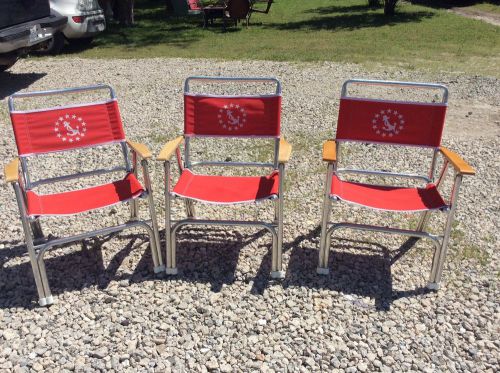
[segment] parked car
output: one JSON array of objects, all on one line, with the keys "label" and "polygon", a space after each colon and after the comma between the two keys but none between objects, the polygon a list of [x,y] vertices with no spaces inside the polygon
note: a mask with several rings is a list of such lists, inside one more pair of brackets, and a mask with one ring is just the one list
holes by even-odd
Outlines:
[{"label": "parked car", "polygon": [[61,30],[67,22],[67,18],[50,11],[49,0],[0,0],[0,73],[12,66],[22,54],[27,53],[33,50],[46,46],[55,34]]},{"label": "parked car", "polygon": [[42,52],[49,54],[58,54],[63,49],[66,40],[70,43],[90,44],[95,35],[105,30],[106,24],[104,13],[99,5],[98,0],[50,0],[50,5],[52,10],[57,13],[67,17],[68,21],[64,28],[59,32],[54,35],[52,40]]}]

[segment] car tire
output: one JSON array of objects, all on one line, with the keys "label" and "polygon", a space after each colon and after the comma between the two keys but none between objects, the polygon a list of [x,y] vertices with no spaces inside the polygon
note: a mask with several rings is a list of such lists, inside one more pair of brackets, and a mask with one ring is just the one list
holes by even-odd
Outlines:
[{"label": "car tire", "polygon": [[60,53],[63,49],[64,48],[65,40],[64,35],[60,32],[54,34],[53,38],[48,42],[47,46],[43,48],[36,51],[36,54],[45,55],[56,55]]},{"label": "car tire", "polygon": [[71,44],[80,46],[84,47],[85,46],[89,46],[92,42],[94,38],[92,37],[86,37],[84,38],[70,39],[68,40]]}]

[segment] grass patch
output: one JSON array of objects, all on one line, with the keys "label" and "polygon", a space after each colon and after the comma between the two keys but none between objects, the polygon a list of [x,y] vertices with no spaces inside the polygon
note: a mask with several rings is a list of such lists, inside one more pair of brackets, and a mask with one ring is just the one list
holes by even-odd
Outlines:
[{"label": "grass patch", "polygon": [[490,261],[490,255],[483,249],[476,245],[471,244],[469,245],[465,245],[459,248],[457,255],[454,259],[460,261],[465,260],[469,260],[477,262],[480,266],[484,267],[487,266]]},{"label": "grass patch", "polygon": [[367,66],[396,65],[406,68],[429,68],[442,70],[463,71],[499,75],[500,48],[498,27],[452,14],[443,9],[402,3],[395,17],[385,17],[382,9],[369,9],[366,0],[276,0],[268,15],[254,14],[249,28],[242,26],[228,28],[225,33],[220,23],[204,30],[201,16],[176,17],[166,17],[163,2],[148,0],[136,0],[136,26],[128,29],[108,24],[108,30],[95,40],[93,49],[81,50],[68,48],[66,54],[95,58],[139,58],[162,57],[245,59],[288,61],[329,61],[361,63]]}]

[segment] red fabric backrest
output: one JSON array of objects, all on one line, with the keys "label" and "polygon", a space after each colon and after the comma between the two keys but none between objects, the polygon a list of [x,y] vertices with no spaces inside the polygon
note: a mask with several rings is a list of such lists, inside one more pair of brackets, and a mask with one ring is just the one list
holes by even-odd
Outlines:
[{"label": "red fabric backrest", "polygon": [[281,101],[281,95],[257,96],[210,96],[185,94],[184,98],[185,120],[185,126],[184,131],[186,136],[198,135],[232,137],[280,137]]},{"label": "red fabric backrest", "polygon": [[187,0],[188,2],[188,6],[190,10],[200,10],[202,9],[200,5],[199,0]]},{"label": "red fabric backrest", "polygon": [[125,136],[117,102],[116,100],[105,101],[107,102],[32,111],[15,111],[10,113],[19,154],[24,156],[86,147],[116,142],[125,140]]},{"label": "red fabric backrest", "polygon": [[352,98],[342,98],[340,104],[336,139],[341,140],[349,140],[356,141],[437,147],[440,145],[444,124],[447,104],[403,102]]}]

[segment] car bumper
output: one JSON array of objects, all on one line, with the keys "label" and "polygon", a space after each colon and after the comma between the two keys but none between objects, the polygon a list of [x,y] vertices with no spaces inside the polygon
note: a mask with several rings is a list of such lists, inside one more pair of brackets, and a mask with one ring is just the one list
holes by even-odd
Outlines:
[{"label": "car bumper", "polygon": [[105,30],[106,24],[105,18],[102,12],[98,14],[87,15],[83,14],[76,17],[81,17],[84,19],[80,24],[74,21],[73,17],[68,17],[68,22],[63,31],[66,38],[71,39],[90,37],[94,36],[99,33]]},{"label": "car bumper", "polygon": [[24,23],[4,29],[0,31],[0,53],[7,53],[22,49],[30,49],[36,45],[50,39],[54,33],[62,29],[67,22],[67,17],[52,15],[51,16]]}]

